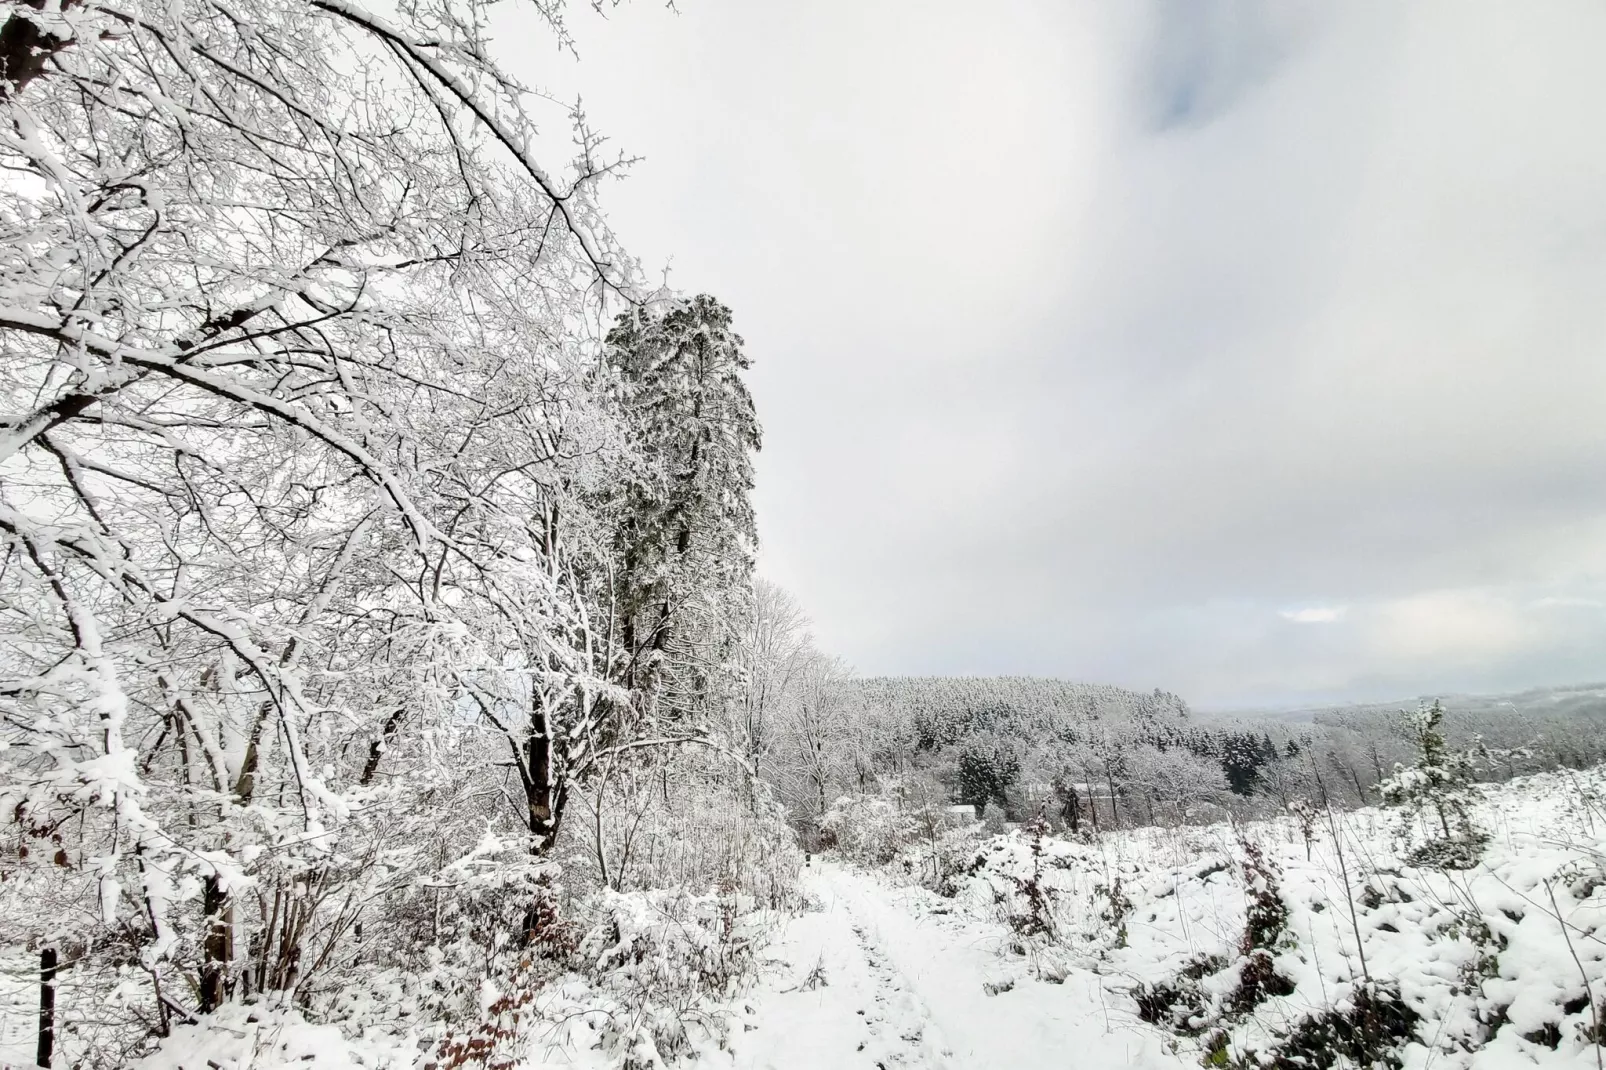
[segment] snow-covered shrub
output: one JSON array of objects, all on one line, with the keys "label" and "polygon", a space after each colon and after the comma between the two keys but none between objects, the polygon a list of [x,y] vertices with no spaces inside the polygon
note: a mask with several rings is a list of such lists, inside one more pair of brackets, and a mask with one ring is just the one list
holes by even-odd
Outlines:
[{"label": "snow-covered shrub", "polygon": [[[1030,972],[1051,981],[1077,970],[1101,974],[1112,1018],[1123,1013],[1165,1031],[1184,1058],[1230,1069],[1396,1066],[1442,1070],[1503,1070],[1506,1066],[1592,1067],[1606,1014],[1606,967],[1597,937],[1606,929],[1606,823],[1578,800],[1606,787],[1606,770],[1521,777],[1471,799],[1468,813],[1477,827],[1493,831],[1479,866],[1467,872],[1411,867],[1395,834],[1397,813],[1371,807],[1323,821],[1308,856],[1297,814],[1201,828],[1108,830],[1093,846],[1044,835],[1039,858],[1025,829],[977,843],[951,880],[955,896],[932,909],[998,924],[1004,985]],[[1031,916],[1022,885],[1039,881],[1055,927],[1055,940],[1024,941],[1009,930],[1009,915]]]},{"label": "snow-covered shrub", "polygon": [[[726,1030],[727,1005],[754,973],[757,952],[774,923],[774,914],[760,909],[752,895],[729,892],[696,895],[674,890],[619,892],[605,888],[558,911],[556,900],[543,901],[525,938],[510,942],[492,970],[475,978],[464,1010],[446,1019],[448,1025],[433,1045],[429,1062],[439,1069],[514,1066],[532,1043],[556,1037],[602,1049],[615,1066],[656,1067],[710,1039],[716,1046]],[[437,971],[436,977],[461,985],[466,975],[460,969]],[[425,1019],[445,1011],[436,1000]]]},{"label": "snow-covered shrub", "polygon": [[961,879],[973,871],[976,865],[978,846],[986,835],[980,823],[956,818],[952,815],[943,815],[950,824],[942,828],[923,843],[919,843],[905,850],[903,861],[905,872],[911,875],[924,887],[946,898],[952,898],[959,893]]},{"label": "snow-covered shrub", "polygon": [[954,807],[927,781],[888,778],[877,793],[844,795],[826,812],[820,823],[820,845],[859,865],[888,867],[894,875],[914,881],[946,898],[956,895],[966,874],[974,869],[977,846],[986,836],[983,824],[970,815],[970,807]]},{"label": "snow-covered shrub", "polygon": [[578,887],[606,887],[615,890],[680,889],[699,895],[718,888],[749,893],[769,909],[784,909],[793,903],[803,856],[782,808],[762,781],[753,781],[697,753],[687,753],[614,771],[581,793],[575,806],[580,818],[567,831],[561,845],[570,881]]},{"label": "snow-covered shrub", "polygon": [[527,1039],[527,1029],[535,1014],[534,1005],[548,978],[541,976],[533,958],[526,957],[518,962],[511,973],[498,984],[488,979],[482,983],[479,1013],[467,1022],[450,1027],[434,1049],[433,1057],[424,1063],[424,1070],[458,1070],[463,1067],[508,1070],[517,1063],[517,1051]]},{"label": "snow-covered shrub", "polygon": [[914,816],[901,807],[898,800],[881,795],[856,794],[839,797],[820,821],[822,846],[836,851],[844,858],[866,865],[886,865],[914,838],[917,827]]},{"label": "snow-covered shrub", "polygon": [[1040,819],[1026,823],[1021,830],[1028,845],[1031,858],[1031,870],[1024,876],[1010,874],[1006,875],[1014,886],[1019,906],[1006,914],[1006,919],[1018,939],[1025,941],[1036,939],[1053,939],[1056,930],[1053,907],[1056,890],[1045,881],[1044,838],[1048,830],[1047,823]]},{"label": "snow-covered shrub", "polygon": [[[1236,944],[1237,959],[1218,953],[1196,954],[1184,962],[1173,977],[1140,984],[1132,991],[1142,1019],[1189,1036],[1246,1016],[1271,997],[1292,994],[1296,985],[1278,970],[1276,954],[1287,949],[1290,911],[1282,896],[1280,868],[1260,845],[1250,840],[1240,831],[1238,842],[1240,874],[1244,891],[1244,925]],[[1224,1047],[1209,1046],[1209,1056],[1225,1059]],[[1207,867],[1199,879],[1225,871]]]},{"label": "snow-covered shrub", "polygon": [[1238,985],[1227,1000],[1227,1010],[1240,1014],[1251,1010],[1272,995],[1284,996],[1293,991],[1294,984],[1277,972],[1274,956],[1284,943],[1290,912],[1281,895],[1281,872],[1276,862],[1268,857],[1260,845],[1240,836],[1239,848],[1242,853],[1240,863],[1246,898],[1245,923],[1238,947],[1241,959],[1238,969]]},{"label": "snow-covered shrub", "polygon": [[1231,1065],[1247,1070],[1329,1070],[1339,1066],[1372,1068],[1376,1070],[1401,1070],[1404,1064],[1400,1053],[1403,1046],[1415,1038],[1420,1015],[1402,998],[1398,986],[1364,985],[1357,988],[1342,1007],[1333,1007],[1301,1018],[1266,1052],[1247,1051],[1230,1064],[1224,1059],[1215,1065]]},{"label": "snow-covered shrub", "polygon": [[[155,1002],[140,963],[141,930],[120,931],[63,920],[63,907],[76,907],[80,917],[92,917],[96,903],[82,901],[74,885],[79,876],[66,865],[59,833],[22,819],[12,830],[0,831],[0,904],[0,978],[0,1040],[4,1040],[5,1016],[23,1017],[16,1005],[26,1000],[29,1026],[36,1020],[38,994],[48,968],[54,993],[54,1055],[57,1065],[122,1066],[152,1049],[146,1022],[160,1019],[161,1009]],[[30,1062],[37,1049],[32,1037],[26,1051]],[[11,1055],[0,1051],[0,1063]]]},{"label": "snow-covered shrub", "polygon": [[465,1028],[484,1017],[486,987],[534,989],[565,972],[582,929],[573,918],[560,866],[531,854],[523,837],[503,839],[487,830],[470,850],[441,866],[385,882],[349,938],[346,953],[333,957],[297,992],[301,1006],[320,1021],[338,1022],[354,1031],[392,1028],[399,1020],[436,1023],[436,1031]]},{"label": "snow-covered shrub", "polygon": [[1212,1019],[1210,1012],[1211,997],[1206,993],[1202,984],[1205,978],[1219,974],[1228,967],[1229,961],[1224,955],[1199,955],[1187,961],[1172,979],[1139,984],[1132,992],[1141,1020],[1189,1036],[1197,1035],[1205,1029]]},{"label": "snow-covered shrub", "polygon": [[1309,800],[1297,799],[1288,804],[1287,809],[1296,822],[1305,845],[1307,862],[1309,861],[1316,833],[1317,824],[1321,813]]},{"label": "snow-covered shrub", "polygon": [[[309,1059],[320,1065],[376,1068],[454,1070],[496,1070],[524,1063],[533,1047],[551,1042],[599,1050],[608,1065],[647,1070],[706,1045],[717,1048],[726,1028],[727,1006],[752,974],[758,949],[773,926],[773,914],[757,910],[751,895],[601,891],[561,913],[556,896],[538,899],[535,906],[519,914],[520,887],[530,887],[530,871],[506,881],[487,880],[467,883],[442,921],[457,936],[452,955],[432,946],[410,970],[379,970],[362,985],[352,984],[300,1010],[273,996],[252,1005],[229,1004],[197,1026],[180,1026],[140,1068],[148,1070],[203,1066],[292,1066]],[[510,937],[479,944],[480,928],[470,916],[476,903],[509,924]],[[486,968],[476,973],[458,952],[476,948],[490,956]],[[538,873],[533,888],[551,889]]]},{"label": "snow-covered shrub", "polygon": [[1123,877],[1118,875],[1108,883],[1101,881],[1095,884],[1093,890],[1095,900],[1098,904],[1097,917],[1109,939],[1112,947],[1118,949],[1126,947],[1128,942],[1128,921],[1134,909],[1134,905],[1125,888]]},{"label": "snow-covered shrub", "polygon": [[499,840],[489,834],[472,853],[446,867],[434,891],[435,910],[431,928],[437,946],[469,945],[488,959],[507,947],[528,947],[549,958],[562,958],[576,940],[572,925],[561,917],[562,889],[558,882],[562,870],[555,863],[530,855],[524,844]]},{"label": "snow-covered shrub", "polygon": [[594,917],[577,950],[577,967],[602,994],[615,1000],[619,1008],[603,1032],[604,1045],[627,1054],[622,1065],[656,1065],[649,1057],[668,1058],[693,1050],[695,1028],[718,1038],[724,1029],[724,1003],[735,996],[754,968],[756,955],[774,920],[772,915],[759,910],[751,896],[732,894],[691,895],[677,890],[622,893],[603,891],[589,905]]},{"label": "snow-covered shrub", "polygon": [[746,975],[762,936],[762,919],[751,897],[732,894],[693,895],[679,891],[658,890],[633,893],[602,892],[589,907],[596,915],[577,952],[591,976],[621,981],[650,993],[663,993],[690,979],[704,992],[729,995],[732,984]]},{"label": "snow-covered shrub", "polygon": [[1499,951],[1510,942],[1494,933],[1487,918],[1470,906],[1452,909],[1442,932],[1451,940],[1466,939],[1475,951],[1463,961],[1459,971],[1460,988],[1468,992],[1480,991],[1484,981],[1499,976]]},{"label": "snow-covered shrub", "polygon": [[865,865],[881,866],[892,862],[906,848],[917,843],[934,841],[945,831],[964,822],[933,801],[908,798],[900,782],[890,781],[880,792],[840,796],[820,820],[821,846],[837,851],[843,858]]},{"label": "snow-covered shrub", "polygon": [[1437,699],[1405,717],[1406,732],[1418,755],[1411,766],[1397,766],[1394,774],[1378,786],[1384,802],[1401,810],[1399,834],[1403,843],[1414,844],[1405,858],[1410,864],[1448,870],[1463,870],[1475,866],[1488,836],[1474,824],[1470,809],[1478,796],[1473,786],[1475,769],[1474,756],[1447,748],[1442,729],[1445,710]]},{"label": "snow-covered shrub", "polygon": [[411,1035],[378,1033],[358,1038],[337,1027],[309,1020],[302,1012],[275,998],[252,1005],[228,1004],[202,1022],[177,1022],[155,1052],[128,1065],[130,1070],[197,1070],[208,1067],[301,1067],[364,1068],[368,1070],[412,1070],[419,1056],[418,1045]]},{"label": "snow-covered shrub", "polygon": [[989,802],[982,808],[981,819],[984,832],[988,835],[998,835],[1004,833],[1007,827],[1006,810],[1002,804]]}]

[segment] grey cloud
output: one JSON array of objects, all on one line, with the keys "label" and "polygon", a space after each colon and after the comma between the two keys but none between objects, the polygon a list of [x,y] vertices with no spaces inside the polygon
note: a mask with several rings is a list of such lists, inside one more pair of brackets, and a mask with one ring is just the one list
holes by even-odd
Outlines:
[{"label": "grey cloud", "polygon": [[[674,255],[671,283],[730,301],[756,361],[754,387],[768,433],[759,472],[764,569],[808,605],[822,638],[867,672],[1040,672],[1172,688],[1205,705],[1507,687],[1592,676],[1606,633],[1606,562],[1606,150],[1594,135],[1606,113],[1606,71],[1594,55],[1606,17],[1590,5],[999,4],[746,5],[704,0],[673,16],[642,5],[578,24],[583,64],[548,72],[584,88],[592,119],[646,161],[609,195],[616,225],[649,265]],[[1284,610],[1344,605],[1343,618],[1321,625],[1288,620]]]}]

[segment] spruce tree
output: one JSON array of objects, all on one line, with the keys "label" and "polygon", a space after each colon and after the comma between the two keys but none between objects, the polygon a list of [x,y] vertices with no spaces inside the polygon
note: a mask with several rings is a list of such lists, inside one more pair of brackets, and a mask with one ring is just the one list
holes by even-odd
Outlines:
[{"label": "spruce tree", "polygon": [[1470,868],[1477,860],[1487,836],[1475,824],[1470,810],[1477,794],[1473,786],[1475,766],[1471,755],[1448,748],[1442,731],[1445,709],[1437,698],[1430,704],[1423,703],[1418,710],[1405,716],[1405,730],[1418,755],[1412,766],[1397,765],[1395,773],[1379,786],[1384,803],[1401,809],[1400,837],[1409,844],[1424,825],[1428,828],[1427,838],[1408,853],[1407,858],[1414,864],[1454,869]]},{"label": "spruce tree", "polygon": [[618,317],[606,340],[607,357],[618,377],[643,456],[642,475],[622,493],[618,534],[625,641],[630,664],[628,684],[638,689],[654,714],[678,720],[706,710],[733,637],[720,625],[749,594],[756,534],[752,501],[754,453],[760,448],[761,432],[743,373],[751,365],[732,326],[732,311],[712,297],[701,295],[634,309]]}]

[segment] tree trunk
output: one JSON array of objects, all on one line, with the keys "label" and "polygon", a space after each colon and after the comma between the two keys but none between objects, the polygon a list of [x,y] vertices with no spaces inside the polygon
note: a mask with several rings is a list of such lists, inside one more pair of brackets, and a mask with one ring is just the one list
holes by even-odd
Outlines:
[{"label": "tree trunk", "polygon": [[40,979],[38,1029],[36,1060],[37,1066],[49,1068],[52,1062],[55,1036],[55,1007],[56,979],[58,968],[58,953],[55,947],[47,947],[40,951]]},{"label": "tree trunk", "polygon": [[538,692],[531,699],[530,724],[524,755],[525,767],[521,771],[527,806],[527,822],[532,838],[532,852],[538,855],[546,855],[556,843],[561,821],[565,793],[561,785],[555,784],[553,774],[553,752],[550,720],[541,697]]},{"label": "tree trunk", "polygon": [[203,940],[203,957],[199,998],[200,1010],[204,1012],[214,1011],[226,1001],[229,969],[233,955],[233,922],[230,897],[216,875],[209,875],[203,882],[203,910],[206,928]]},{"label": "tree trunk", "polygon": [[[537,858],[549,855],[557,841],[566,802],[567,784],[555,782],[553,775],[553,743],[547,711],[541,696],[537,691],[531,701],[529,730],[519,774],[526,794],[528,828],[531,835],[530,850]],[[527,945],[537,940],[550,920],[550,905],[538,898],[528,903],[521,926],[523,942]]]},{"label": "tree trunk", "polygon": [[663,672],[673,626],[673,609],[666,592],[663,600],[656,606],[658,619],[652,633],[648,648],[647,669],[640,682],[639,692],[642,710],[652,724],[656,724],[659,712],[658,707],[660,694],[663,689]]},{"label": "tree trunk", "polygon": [[399,728],[404,709],[399,706],[389,714],[382,727],[380,737],[370,742],[368,755],[359,781],[360,785],[365,787],[370,785],[376,773],[381,759],[388,745],[394,740]]}]

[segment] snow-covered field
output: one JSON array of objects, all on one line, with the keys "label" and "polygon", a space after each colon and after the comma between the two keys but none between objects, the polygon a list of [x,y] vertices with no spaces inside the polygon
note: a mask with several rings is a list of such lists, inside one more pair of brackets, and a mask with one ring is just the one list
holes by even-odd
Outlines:
[{"label": "snow-covered field", "polygon": [[[1348,1014],[1373,991],[1399,992],[1380,1017],[1409,1027],[1378,1049],[1405,1067],[1599,1066],[1597,1014],[1606,1017],[1606,820],[1601,773],[1544,774],[1488,789],[1475,814],[1491,838],[1480,865],[1460,873],[1411,868],[1398,855],[1395,814],[1372,809],[1320,818],[1308,846],[1296,819],[1194,828],[1132,830],[1082,844],[1019,830],[980,843],[952,898],[828,867],[812,877],[815,896],[829,908],[788,942],[792,983],[807,970],[811,940],[825,946],[826,980],[835,961],[849,979],[845,995],[766,994],[745,1050],[768,1053],[742,1065],[786,1067],[825,1064],[792,1053],[832,1049],[831,1065],[857,1065],[839,1046],[870,1028],[854,1021],[866,987],[853,963],[861,952],[886,965],[890,981],[875,980],[871,1022],[890,1022],[870,1039],[886,1050],[889,1035],[918,1034],[924,1039],[903,1049],[908,1065],[975,1067],[1078,1065],[1356,1065],[1341,1052],[1357,1033],[1310,1028],[1326,1013]],[[1264,942],[1276,976],[1255,999],[1241,998],[1249,882],[1246,845],[1259,846],[1266,862],[1256,883],[1287,908],[1279,930]],[[1303,1064],[1296,1058],[1301,1037],[1327,1053]],[[1167,984],[1182,993],[1175,1001],[1142,1000]]]},{"label": "snow-covered field", "polygon": [[[759,967],[721,1013],[699,1008],[678,1061],[605,1041],[611,1019],[630,1013],[626,1000],[600,1010],[594,995],[559,980],[543,990],[522,1017],[519,1065],[532,1068],[691,1065],[748,1070],[1170,1066],[1356,1066],[1363,1041],[1369,1058],[1414,1070],[1529,1066],[1599,1068],[1597,1015],[1606,1016],[1606,774],[1593,772],[1545,774],[1485,789],[1475,817],[1491,838],[1479,866],[1459,873],[1413,868],[1400,861],[1395,813],[1371,809],[1319,817],[1309,844],[1295,817],[1240,825],[1127,830],[1082,843],[1027,828],[988,838],[977,828],[949,833],[943,849],[963,862],[939,894],[917,880],[933,844],[911,846],[885,870],[817,858],[801,874],[803,910],[773,922],[758,952]],[[354,1033],[289,1012],[235,1006],[204,1026],[181,1026],[147,1068],[408,1067],[441,1061],[428,1023]],[[21,1060],[26,1031],[20,1004],[5,1022],[9,1058]],[[1260,956],[1270,961],[1257,989],[1245,997],[1245,969]],[[1382,1022],[1381,1037],[1343,1026]],[[1260,936],[1245,940],[1252,907]]]},{"label": "snow-covered field", "polygon": [[[1398,991],[1410,1035],[1382,1045],[1384,1058],[1409,1068],[1598,1067],[1596,1014],[1606,1015],[1606,822],[1600,773],[1538,775],[1488,790],[1476,816],[1492,837],[1480,866],[1460,873],[1414,869],[1399,861],[1394,813],[1372,809],[1320,819],[1308,848],[1297,820],[1115,833],[1090,844],[1015,832],[980,841],[951,899],[890,876],[816,862],[805,878],[813,911],[796,919],[772,951],[777,964],[748,1003],[755,1009],[733,1041],[736,1066],[782,1070],[818,1066],[998,1068],[1052,1066],[1300,1065],[1286,1037],[1324,1040],[1326,1053],[1304,1065],[1354,1066],[1341,1050],[1351,1035],[1309,1031],[1326,1011],[1350,1012],[1367,984]],[[1244,844],[1258,845],[1286,919],[1269,952],[1280,982],[1252,1006],[1231,1006],[1241,982],[1247,906]],[[1146,1017],[1139,997],[1176,980],[1190,962],[1205,962],[1190,999]],[[918,873],[919,847],[904,856]]]}]

